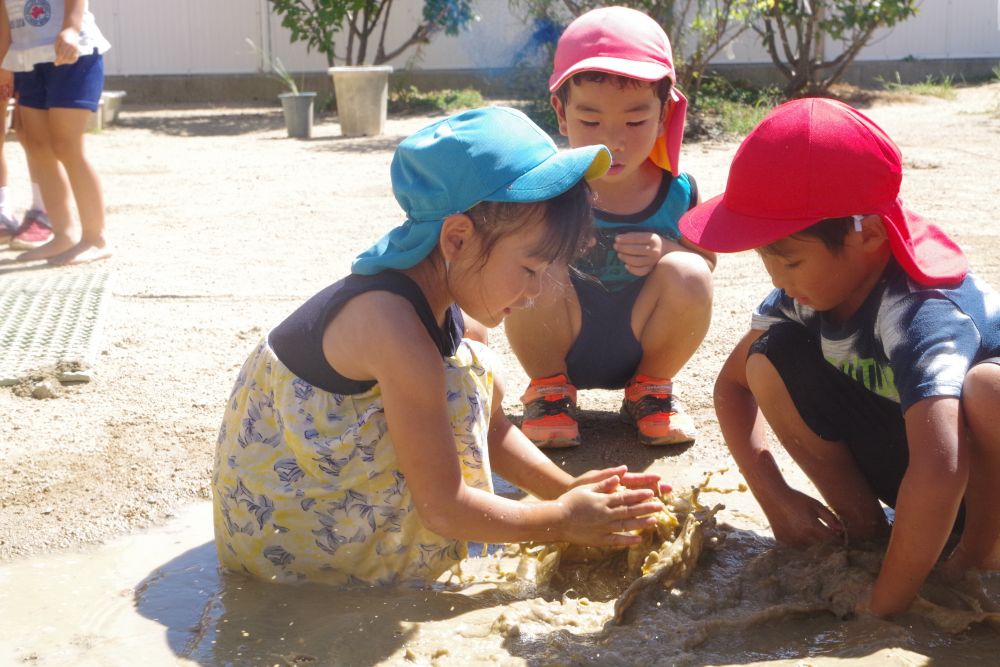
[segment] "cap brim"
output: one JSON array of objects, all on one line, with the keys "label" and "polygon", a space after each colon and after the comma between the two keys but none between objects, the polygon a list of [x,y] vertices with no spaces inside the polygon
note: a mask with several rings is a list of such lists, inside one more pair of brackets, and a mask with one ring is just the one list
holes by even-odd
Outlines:
[{"label": "cap brim", "polygon": [[597,56],[579,61],[565,71],[549,79],[549,92],[554,92],[569,78],[582,71],[599,71],[628,77],[645,81],[656,81],[668,77],[674,82],[675,74],[673,69],[661,63],[645,62],[605,56]]},{"label": "cap brim", "polygon": [[582,178],[590,180],[603,176],[611,165],[611,155],[608,149],[602,145],[592,145],[557,152],[512,182],[484,198],[485,201],[524,202],[532,202],[546,200],[561,194],[569,189]]},{"label": "cap brim", "polygon": [[815,223],[816,219],[798,219],[776,220],[772,218],[760,218],[734,212],[725,206],[723,193],[695,207],[684,214],[679,222],[680,232],[689,240],[703,248],[717,252],[739,252],[767,245],[802,230]]}]

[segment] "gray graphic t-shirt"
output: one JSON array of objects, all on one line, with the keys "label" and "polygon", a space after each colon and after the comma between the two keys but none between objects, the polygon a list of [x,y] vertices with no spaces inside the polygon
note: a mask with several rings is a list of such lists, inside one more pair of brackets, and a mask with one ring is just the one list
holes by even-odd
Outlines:
[{"label": "gray graphic t-shirt", "polygon": [[821,341],[823,355],[831,363],[875,393],[900,403],[903,412],[921,399],[937,396],[960,396],[965,375],[974,364],[986,358],[1000,356],[1000,295],[990,286],[970,272],[961,283],[952,288],[925,287],[911,281],[895,261],[890,261],[880,281],[856,313],[843,324],[834,323],[823,313],[796,303],[780,289],[775,290],[754,310],[752,329],[765,330],[776,323],[790,321],[802,324]]}]

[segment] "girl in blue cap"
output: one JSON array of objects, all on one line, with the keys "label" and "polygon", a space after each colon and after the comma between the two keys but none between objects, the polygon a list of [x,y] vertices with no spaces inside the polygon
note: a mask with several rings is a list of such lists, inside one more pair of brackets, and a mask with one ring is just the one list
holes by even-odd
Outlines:
[{"label": "girl in blue cap", "polygon": [[[658,476],[627,473],[624,466],[569,476],[541,453],[501,413],[502,389],[489,348],[463,337],[463,311],[491,328],[540,293],[542,276],[550,263],[566,263],[582,245],[591,225],[588,179],[603,174],[611,161],[606,147],[594,145],[558,153],[551,138],[516,110],[494,107],[460,113],[426,127],[400,143],[391,164],[392,188],[408,219],[355,260],[351,274],[312,297],[263,339],[240,371],[220,430],[213,479],[216,545],[223,567],[271,581],[318,581],[339,585],[433,581],[466,554],[466,540],[490,543],[536,540],[627,546],[640,538],[627,532],[650,526],[661,503],[653,497]],[[492,494],[493,470],[542,500],[524,504]]]}]

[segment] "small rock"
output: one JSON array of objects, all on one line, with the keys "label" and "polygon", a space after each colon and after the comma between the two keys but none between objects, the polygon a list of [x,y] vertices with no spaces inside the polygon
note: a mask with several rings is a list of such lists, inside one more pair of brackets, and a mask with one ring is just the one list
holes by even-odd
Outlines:
[{"label": "small rock", "polygon": [[31,393],[31,396],[36,399],[47,399],[56,398],[58,395],[58,391],[52,380],[43,380],[34,386]]}]

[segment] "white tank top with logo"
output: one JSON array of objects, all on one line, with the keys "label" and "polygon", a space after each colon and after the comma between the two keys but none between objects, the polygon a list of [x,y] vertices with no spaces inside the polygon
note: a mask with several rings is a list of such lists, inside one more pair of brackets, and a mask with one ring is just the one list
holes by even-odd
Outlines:
[{"label": "white tank top with logo", "polygon": [[[11,71],[29,71],[38,63],[53,62],[55,58],[54,41],[63,27],[64,11],[64,0],[4,0],[8,16],[12,41],[10,48],[1,66]],[[89,3],[85,3],[78,48],[81,55],[90,55],[95,49],[103,55],[111,46],[98,28],[93,15],[89,10]]]}]

